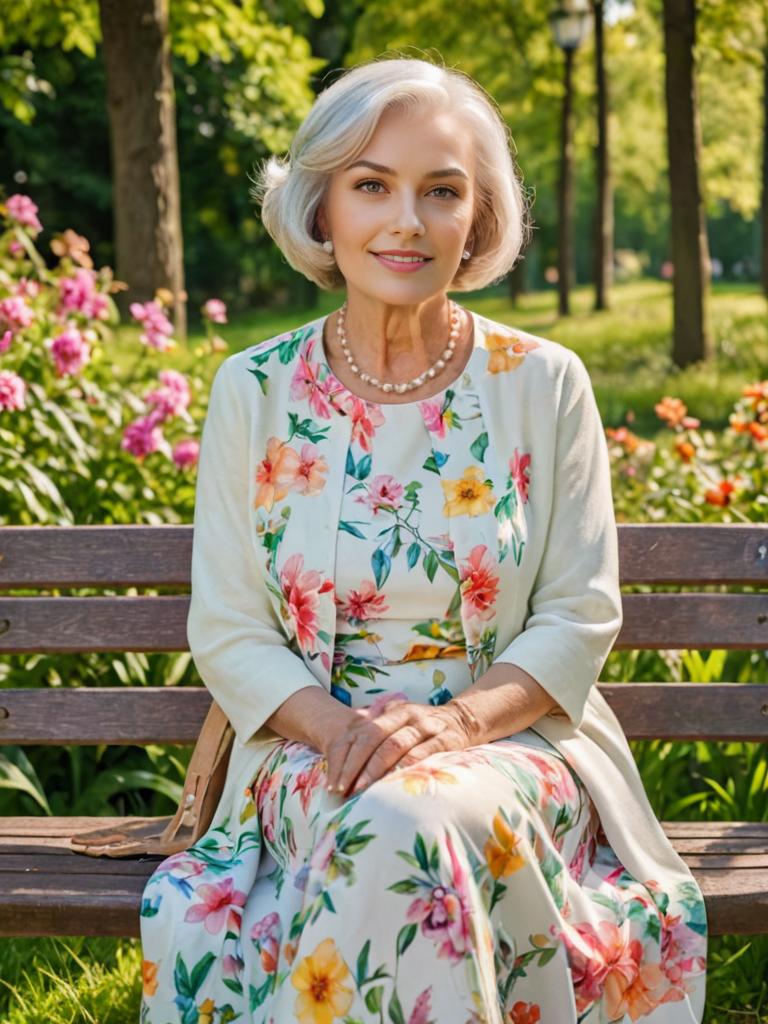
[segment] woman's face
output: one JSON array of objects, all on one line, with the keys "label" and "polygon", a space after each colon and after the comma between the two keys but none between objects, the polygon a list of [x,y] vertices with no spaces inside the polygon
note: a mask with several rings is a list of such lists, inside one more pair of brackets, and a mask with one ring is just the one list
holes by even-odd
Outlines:
[{"label": "woman's face", "polygon": [[[348,293],[359,292],[372,299],[393,305],[416,304],[446,290],[461,264],[462,253],[469,241],[473,222],[475,165],[471,133],[451,112],[386,110],[368,146],[350,165],[334,173],[317,219],[324,238],[332,238],[336,262],[346,281]],[[417,255],[424,259],[405,262],[385,256],[386,252]]]}]

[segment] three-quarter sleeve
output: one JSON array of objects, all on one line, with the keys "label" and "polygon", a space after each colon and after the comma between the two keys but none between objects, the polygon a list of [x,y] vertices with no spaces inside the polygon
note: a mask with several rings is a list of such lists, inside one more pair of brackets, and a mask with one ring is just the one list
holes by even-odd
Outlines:
[{"label": "three-quarter sleeve", "polygon": [[[552,496],[543,552],[528,603],[529,612],[523,629],[494,661],[515,664],[531,675],[557,702],[576,728],[580,724],[590,687],[595,683],[621,627],[622,613],[618,564],[618,547],[607,444],[588,372],[580,358],[571,351],[564,374],[557,415],[553,465],[544,471],[553,474],[546,489]],[[562,716],[558,708],[549,715]]]},{"label": "three-quarter sleeve", "polygon": [[191,596],[187,622],[187,635],[190,651],[203,682],[227,716],[239,740],[276,738],[277,734],[264,723],[281,704],[295,692],[309,685],[323,686],[297,654],[290,650],[265,586],[264,578],[256,559],[249,515],[249,475],[250,415],[232,376],[239,368],[230,355],[217,370],[211,388],[207,416],[203,426],[197,474],[191,568]]}]

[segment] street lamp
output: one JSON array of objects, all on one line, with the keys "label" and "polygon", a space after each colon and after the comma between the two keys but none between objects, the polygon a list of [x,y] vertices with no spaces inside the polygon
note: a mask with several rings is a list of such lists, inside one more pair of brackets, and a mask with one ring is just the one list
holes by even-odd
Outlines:
[{"label": "street lamp", "polygon": [[569,315],[569,293],[573,283],[574,273],[573,234],[572,227],[574,200],[573,169],[573,120],[572,97],[572,72],[574,53],[586,37],[591,26],[591,9],[588,0],[560,0],[549,17],[556,44],[564,51],[564,92],[562,113],[560,177],[558,191],[559,240],[558,271],[559,315]]}]

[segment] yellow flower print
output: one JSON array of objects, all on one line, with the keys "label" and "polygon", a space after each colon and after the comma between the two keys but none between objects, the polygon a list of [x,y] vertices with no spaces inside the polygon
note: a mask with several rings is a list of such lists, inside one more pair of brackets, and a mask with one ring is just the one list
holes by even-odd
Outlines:
[{"label": "yellow flower print", "polygon": [[415,796],[423,795],[426,791],[435,796],[437,784],[457,784],[458,780],[455,774],[443,769],[417,764],[401,770],[400,779],[406,792]]},{"label": "yellow flower print", "polygon": [[494,878],[511,875],[525,865],[525,858],[517,852],[520,842],[520,838],[510,827],[504,819],[500,812],[496,812],[493,822],[493,829],[494,837],[490,837],[485,843],[484,852],[489,869]]},{"label": "yellow flower print", "polygon": [[142,961],[142,969],[143,991],[144,996],[149,997],[155,995],[158,985],[157,978],[158,968],[158,964],[152,961],[146,959]]},{"label": "yellow flower print", "polygon": [[448,516],[468,515],[473,516],[484,514],[492,509],[495,501],[491,484],[483,478],[482,470],[477,466],[472,465],[466,468],[462,477],[457,480],[442,480],[441,484],[444,492],[445,502],[442,514]]},{"label": "yellow flower print", "polygon": [[487,368],[489,373],[496,373],[514,370],[521,364],[527,352],[539,347],[539,343],[534,341],[525,341],[514,334],[503,334],[494,332],[485,336],[485,347],[490,352]]},{"label": "yellow flower print", "polygon": [[350,973],[332,938],[326,938],[318,944],[313,953],[302,959],[292,976],[292,983],[299,992],[295,1005],[295,1014],[301,1024],[328,1024],[347,1013],[353,1000],[353,990],[344,984]]},{"label": "yellow flower print", "polygon": [[198,1007],[199,1013],[198,1020],[198,1024],[213,1024],[213,1015],[215,1008],[215,1003],[213,999],[208,998]]}]

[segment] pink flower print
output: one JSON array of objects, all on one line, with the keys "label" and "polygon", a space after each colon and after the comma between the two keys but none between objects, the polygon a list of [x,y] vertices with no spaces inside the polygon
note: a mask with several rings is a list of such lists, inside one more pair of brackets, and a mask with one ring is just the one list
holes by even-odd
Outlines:
[{"label": "pink flower print", "polygon": [[281,789],[281,785],[279,773],[270,772],[262,777],[255,788],[254,797],[259,816],[263,836],[269,842],[274,843],[276,834],[276,827],[278,815],[278,805]]},{"label": "pink flower print", "polygon": [[73,313],[78,313],[90,319],[97,319],[106,320],[109,315],[109,306],[107,296],[97,291],[95,275],[92,270],[85,268],[80,268],[75,271],[74,276],[61,278],[58,282],[59,294],[58,314],[65,317]]},{"label": "pink flower print", "polygon": [[325,485],[328,468],[328,464],[325,458],[319,454],[319,449],[317,445],[310,443],[306,443],[302,446],[299,456],[299,463],[292,489],[304,495],[309,496],[320,493]]},{"label": "pink flower print", "polygon": [[358,589],[349,591],[346,601],[337,601],[338,614],[349,623],[358,624],[379,616],[384,612],[389,610],[384,594],[379,594],[373,581],[362,581]]},{"label": "pink flower print", "polygon": [[172,452],[172,458],[175,465],[181,469],[185,469],[193,466],[197,464],[199,457],[199,444],[197,440],[193,439],[183,439],[176,444]]},{"label": "pink flower print", "polygon": [[21,194],[13,194],[6,201],[6,209],[9,216],[18,224],[29,229],[31,233],[36,234],[42,231],[42,225],[37,216],[38,207],[28,196]]},{"label": "pink flower print", "polygon": [[394,476],[387,474],[381,474],[374,477],[368,485],[364,494],[357,497],[356,501],[369,507],[375,516],[380,509],[385,509],[389,511],[395,511],[400,508],[404,489]]},{"label": "pink flower print", "polygon": [[255,923],[251,929],[250,936],[259,949],[262,968],[268,974],[274,973],[277,969],[279,958],[279,952],[282,936],[282,928],[279,916],[276,912],[271,912]]},{"label": "pink flower print", "polygon": [[530,483],[529,476],[531,461],[531,454],[526,454],[520,455],[516,446],[513,457],[509,462],[510,474],[523,503],[527,503],[528,499],[528,492]]},{"label": "pink flower print", "polygon": [[352,419],[351,440],[357,442],[364,452],[371,452],[371,440],[375,436],[376,428],[381,426],[387,421],[380,406],[373,403],[369,403],[353,395],[345,389],[345,393],[339,405]]},{"label": "pink flower print", "polygon": [[623,993],[632,983],[638,974],[638,966],[642,953],[642,946],[637,940],[627,941],[629,921],[620,928],[608,920],[600,920],[595,927],[587,922],[565,926],[560,935],[565,944],[575,992],[577,1011],[581,1014],[605,994],[606,998],[606,1011],[609,1019],[621,1018],[627,1011],[617,1009]]},{"label": "pink flower print", "polygon": [[141,343],[161,351],[167,351],[175,347],[176,343],[172,337],[173,331],[173,326],[159,303],[155,300],[144,303],[135,302],[130,304],[129,309],[132,317],[140,323],[144,329],[140,336]]},{"label": "pink flower print", "polygon": [[290,397],[295,400],[307,399],[313,413],[323,419],[329,419],[331,415],[331,404],[329,398],[330,377],[322,382],[319,377],[321,366],[320,362],[312,362],[311,358],[315,342],[311,340],[306,345],[305,353],[300,354],[290,385]]},{"label": "pink flower print", "polygon": [[422,934],[439,943],[438,956],[448,958],[455,962],[460,961],[472,947],[469,905],[466,874],[457,857],[450,834],[446,831],[445,840],[451,861],[453,877],[451,887],[437,886],[433,888],[428,899],[418,898],[412,902],[406,914],[408,921],[420,921]]},{"label": "pink flower print", "polygon": [[438,400],[426,400],[419,403],[419,407],[423,416],[427,430],[438,438],[445,438],[450,419],[443,415],[443,399]]},{"label": "pink flower print", "polygon": [[244,959],[228,954],[222,958],[222,972],[224,977],[239,978],[244,967]]},{"label": "pink flower print", "polygon": [[23,410],[25,406],[26,391],[27,387],[26,382],[16,373],[6,370],[0,370],[0,410],[11,411]]},{"label": "pink flower print", "polygon": [[205,930],[210,934],[215,935],[226,925],[227,930],[239,934],[243,907],[246,900],[246,893],[235,889],[232,877],[228,877],[217,883],[204,883],[199,885],[195,891],[195,895],[201,898],[202,902],[194,904],[187,910],[184,920],[191,923],[204,922]]},{"label": "pink flower print", "polygon": [[408,1019],[408,1024],[432,1024],[431,1013],[431,997],[432,985],[422,991],[416,1000],[413,1011]]},{"label": "pink flower print", "polygon": [[291,489],[296,481],[300,465],[299,454],[289,445],[273,435],[268,439],[266,456],[259,465],[256,472],[256,482],[259,486],[254,503],[256,508],[263,507],[268,511],[272,510],[275,502],[283,499]]},{"label": "pink flower print", "polygon": [[155,419],[150,415],[136,420],[125,428],[121,444],[121,448],[128,451],[141,460],[147,455],[159,449],[163,440],[162,432]]},{"label": "pink flower print", "polygon": [[83,335],[76,327],[70,326],[46,345],[55,363],[55,371],[57,377],[77,374],[90,360],[90,349]]},{"label": "pink flower print", "polygon": [[0,338],[0,353],[7,351],[10,347],[13,336],[12,331],[9,329],[4,332]]},{"label": "pink flower print", "polygon": [[494,571],[498,564],[490,554],[486,545],[479,544],[472,548],[468,558],[460,564],[460,587],[462,603],[470,617],[476,617],[482,620],[487,620],[493,617],[499,588],[499,577]]},{"label": "pink flower print", "polygon": [[323,779],[325,773],[322,758],[318,757],[311,761],[309,765],[300,771],[296,776],[292,793],[300,793],[300,804],[305,815],[307,814],[310,803],[316,789]]},{"label": "pink flower print", "polygon": [[202,308],[202,313],[204,317],[214,323],[222,324],[227,322],[227,309],[225,303],[219,299],[213,298],[206,301]]},{"label": "pink flower print", "polygon": [[320,595],[333,591],[333,584],[331,580],[322,581],[319,573],[315,570],[304,570],[303,565],[304,555],[297,553],[287,559],[280,574],[280,583],[288,608],[288,613],[296,631],[296,639],[302,651],[310,650],[314,647],[319,626],[317,614]]},{"label": "pink flower print", "polygon": [[21,296],[11,296],[0,300],[0,326],[10,329],[14,334],[30,326],[34,319],[33,311],[27,304],[25,299]]}]

